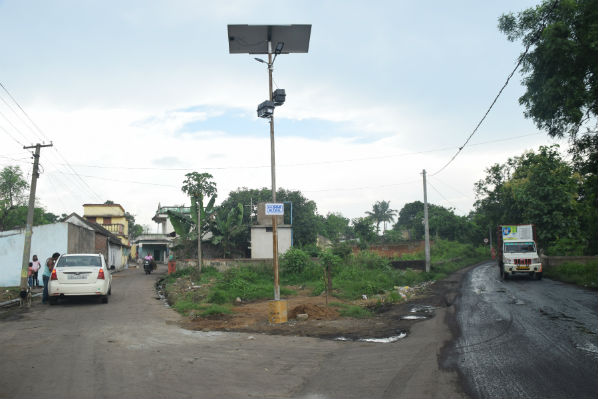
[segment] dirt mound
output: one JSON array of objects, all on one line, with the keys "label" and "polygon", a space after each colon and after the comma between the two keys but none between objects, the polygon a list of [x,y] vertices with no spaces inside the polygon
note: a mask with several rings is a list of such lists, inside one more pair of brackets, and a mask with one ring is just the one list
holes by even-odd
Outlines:
[{"label": "dirt mound", "polygon": [[295,307],[289,311],[287,315],[288,319],[295,319],[298,314],[308,314],[309,319],[326,320],[335,319],[339,317],[339,313],[333,308],[315,304],[302,304]]}]

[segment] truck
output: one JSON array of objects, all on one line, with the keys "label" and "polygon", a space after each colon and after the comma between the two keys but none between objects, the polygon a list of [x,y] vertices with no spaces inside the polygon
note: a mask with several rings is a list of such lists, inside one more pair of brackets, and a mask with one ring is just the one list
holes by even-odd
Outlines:
[{"label": "truck", "polygon": [[516,275],[526,275],[532,278],[541,280],[543,271],[541,260],[538,254],[536,229],[534,224],[521,225],[499,225],[497,231],[497,261],[500,273],[501,279],[505,280]]}]

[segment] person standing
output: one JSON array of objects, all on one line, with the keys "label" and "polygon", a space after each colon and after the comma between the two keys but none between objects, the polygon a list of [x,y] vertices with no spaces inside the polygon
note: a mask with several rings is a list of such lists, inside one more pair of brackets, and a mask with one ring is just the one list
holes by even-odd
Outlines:
[{"label": "person standing", "polygon": [[38,259],[37,255],[33,255],[32,262],[33,278],[33,282],[35,287],[39,287],[40,286],[38,277],[39,271],[41,267],[41,263]]},{"label": "person standing", "polygon": [[32,262],[29,262],[28,267],[28,285],[29,287],[33,287],[33,273]]},{"label": "person standing", "polygon": [[56,252],[51,257],[47,259],[43,268],[42,275],[44,286],[42,300],[43,304],[47,303],[49,298],[48,291],[48,286],[51,275],[53,269],[57,259],[59,258],[60,254]]}]

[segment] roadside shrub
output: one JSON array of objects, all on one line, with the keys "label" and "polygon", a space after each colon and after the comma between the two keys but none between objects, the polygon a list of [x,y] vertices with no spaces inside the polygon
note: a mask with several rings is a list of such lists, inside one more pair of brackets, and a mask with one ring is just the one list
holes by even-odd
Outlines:
[{"label": "roadside shrub", "polygon": [[586,263],[570,262],[566,262],[559,266],[546,268],[542,274],[547,277],[557,280],[595,289],[598,288],[597,276],[598,272],[598,261],[595,261]]},{"label": "roadside shrub", "polygon": [[367,251],[362,251],[350,258],[350,263],[357,266],[369,269],[390,270],[390,263],[389,259],[384,258],[377,254],[373,252]]},{"label": "roadside shrub", "polygon": [[310,257],[308,253],[300,249],[296,248],[290,248],[281,256],[280,261],[281,270],[285,273],[290,274],[301,274],[308,266],[311,261]]},{"label": "roadside shrub", "polygon": [[345,242],[341,242],[343,243],[338,243],[333,246],[332,249],[332,253],[342,259],[346,259],[351,255],[353,250],[351,245]]},{"label": "roadside shrub", "polygon": [[230,299],[225,292],[221,290],[215,289],[209,295],[207,299],[208,303],[221,304],[219,305],[224,304],[230,301]]},{"label": "roadside shrub", "polygon": [[306,244],[308,245],[304,245],[301,249],[305,252],[311,257],[317,257],[320,255],[321,251],[321,249],[315,244]]},{"label": "roadside shrub", "polygon": [[344,317],[363,318],[372,317],[373,313],[367,309],[361,307],[356,305],[352,305],[336,302],[329,304],[332,306],[337,307],[340,315]]},{"label": "roadside shrub", "polygon": [[551,244],[547,249],[547,255],[552,256],[580,256],[584,255],[584,250],[587,246],[587,242],[585,240],[570,238],[560,238]]},{"label": "roadside shrub", "polygon": [[202,317],[206,317],[220,315],[224,315],[233,313],[231,309],[228,307],[220,305],[211,305],[198,314]]}]

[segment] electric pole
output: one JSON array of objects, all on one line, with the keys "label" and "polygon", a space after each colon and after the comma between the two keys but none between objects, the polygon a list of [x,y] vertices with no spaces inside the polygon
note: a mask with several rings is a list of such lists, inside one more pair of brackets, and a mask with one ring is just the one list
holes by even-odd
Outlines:
[{"label": "electric pole", "polygon": [[427,195],[426,172],[425,168],[423,171],[423,177],[424,199],[424,218],[425,240],[425,269],[426,273],[429,273],[431,268],[430,257],[430,252],[429,229],[429,223],[428,212]]},{"label": "electric pole", "polygon": [[42,147],[51,147],[53,143],[47,144],[39,144],[39,143],[34,146],[24,147],[24,149],[30,149],[35,148],[33,169],[29,200],[24,243],[20,284],[21,291],[27,291],[27,282],[28,266],[31,248],[32,229],[34,212],[35,199],[37,179],[39,176],[39,163],[40,151]]},{"label": "electric pole", "polygon": [[197,218],[198,224],[197,222],[198,238],[198,270],[200,274],[202,270],[202,260],[201,239],[201,232],[202,234],[201,223],[202,223],[201,216],[202,200],[201,202],[200,197],[197,197],[196,202],[197,200]]}]

